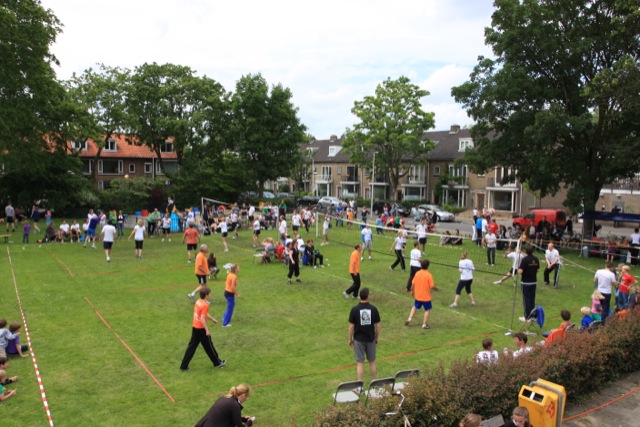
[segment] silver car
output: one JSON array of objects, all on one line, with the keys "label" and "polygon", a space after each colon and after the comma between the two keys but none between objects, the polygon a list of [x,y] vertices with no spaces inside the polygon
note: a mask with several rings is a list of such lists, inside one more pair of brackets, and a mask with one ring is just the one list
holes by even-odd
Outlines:
[{"label": "silver car", "polygon": [[324,210],[328,209],[332,204],[335,208],[336,207],[341,203],[343,203],[339,198],[327,196],[324,196],[318,201],[317,208]]},{"label": "silver car", "polygon": [[453,213],[443,210],[439,205],[427,204],[423,204],[418,206],[418,210],[422,213],[427,212],[431,215],[435,212],[438,218],[438,221],[448,222],[452,222],[455,220],[455,216]]}]

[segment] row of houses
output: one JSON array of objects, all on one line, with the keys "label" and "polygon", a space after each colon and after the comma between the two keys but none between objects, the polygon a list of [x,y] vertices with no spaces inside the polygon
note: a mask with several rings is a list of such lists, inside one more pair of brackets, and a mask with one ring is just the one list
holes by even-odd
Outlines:
[{"label": "row of houses", "polygon": [[[391,188],[382,172],[365,169],[350,162],[349,157],[342,149],[342,139],[334,135],[325,140],[315,140],[301,145],[301,149],[311,154],[311,172],[300,189],[292,179],[284,177],[276,181],[267,183],[266,188],[277,192],[282,184],[288,184],[292,192],[304,191],[319,196],[335,196],[343,199],[356,198],[392,199],[410,202],[424,200],[441,204],[448,204],[466,209],[490,207],[506,215],[524,214],[535,207],[562,208],[566,195],[565,191],[541,199],[531,192],[520,182],[502,184],[501,179],[510,172],[501,166],[483,174],[471,173],[465,165],[456,165],[456,160],[462,158],[466,149],[474,146],[469,130],[453,124],[448,131],[428,131],[425,136],[435,143],[435,147],[429,154],[427,165],[415,165],[408,161],[402,168],[407,172],[396,188]],[[89,140],[81,143],[70,143],[82,161],[84,174],[95,176],[96,187],[100,190],[108,188],[110,179],[142,177],[153,179],[165,179],[165,175],[178,169],[177,157],[172,142],[167,141],[160,151],[164,171],[156,154],[147,147],[133,144],[123,137],[114,137],[106,143],[98,159],[96,144]],[[601,193],[601,208],[608,211],[616,207],[627,213],[640,213],[640,175],[629,179],[619,180],[604,188]]]}]

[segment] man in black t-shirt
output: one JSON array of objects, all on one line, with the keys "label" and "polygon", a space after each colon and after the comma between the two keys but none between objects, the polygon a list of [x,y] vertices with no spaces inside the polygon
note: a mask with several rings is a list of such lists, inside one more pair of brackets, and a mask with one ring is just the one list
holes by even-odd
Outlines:
[{"label": "man in black t-shirt", "polygon": [[535,307],[535,302],[537,279],[537,275],[540,265],[539,259],[533,254],[534,250],[533,246],[527,246],[526,251],[525,249],[527,255],[523,258],[518,269],[521,279],[521,286],[523,298],[524,314],[519,320],[523,322],[527,320],[528,317]]},{"label": "man in black t-shirt", "polygon": [[364,371],[364,361],[365,355],[369,362],[371,375],[371,379],[375,379],[377,375],[377,367],[375,362],[376,356],[376,349],[380,332],[380,316],[377,308],[369,303],[369,288],[364,288],[360,290],[360,303],[352,308],[349,317],[349,338],[348,342],[349,346],[353,346],[357,368],[357,374],[358,380],[363,381]]}]

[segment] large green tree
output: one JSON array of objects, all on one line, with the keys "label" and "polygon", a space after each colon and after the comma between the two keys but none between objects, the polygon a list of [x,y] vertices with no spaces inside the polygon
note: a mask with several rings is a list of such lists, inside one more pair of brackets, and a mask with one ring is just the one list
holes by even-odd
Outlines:
[{"label": "large green tree", "polygon": [[633,176],[640,171],[640,0],[496,0],[491,27],[485,30],[485,43],[493,49],[494,59],[481,57],[468,82],[452,89],[452,94],[478,123],[472,129],[476,148],[466,151],[465,160],[474,172],[484,172],[495,166],[511,167],[514,172],[504,181],[519,179],[542,195],[554,194],[564,185],[568,190],[567,205],[573,209],[594,210],[600,191],[604,185],[618,178]]},{"label": "large green tree", "polygon": [[[356,101],[351,111],[360,119],[359,123],[347,129],[343,143],[343,148],[349,155],[352,162],[362,167],[373,168],[374,152],[376,175],[381,171],[387,176],[390,188],[396,189],[400,179],[410,171],[407,167],[403,169],[402,165],[408,162],[417,165],[427,163],[428,153],[433,147],[433,142],[423,137],[425,132],[434,127],[434,113],[426,112],[421,108],[421,99],[429,95],[429,92],[411,83],[407,77],[400,77],[395,80],[389,78],[377,86],[374,96],[367,96],[361,101]],[[396,196],[395,192],[389,196],[395,200]]]},{"label": "large green tree", "polygon": [[293,169],[301,159],[299,144],[304,141],[306,128],[297,117],[298,108],[293,105],[291,91],[280,84],[273,86],[270,91],[266,81],[260,74],[250,75],[242,76],[236,85],[236,90],[232,97],[232,136],[234,140],[234,148],[244,163],[243,179],[245,183],[258,183],[258,191],[261,198],[265,181],[290,176]]}]

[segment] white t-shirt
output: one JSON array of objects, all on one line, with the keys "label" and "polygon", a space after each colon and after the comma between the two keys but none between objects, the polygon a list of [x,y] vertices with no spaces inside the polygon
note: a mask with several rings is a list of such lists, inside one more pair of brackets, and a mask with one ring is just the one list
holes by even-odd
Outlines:
[{"label": "white t-shirt", "polygon": [[370,228],[366,227],[362,229],[361,233],[363,242],[365,243],[371,241],[372,241],[372,231]]},{"label": "white t-shirt", "polygon": [[226,221],[221,221],[218,227],[221,233],[227,233],[228,231],[228,226]]},{"label": "white t-shirt", "polygon": [[547,249],[545,252],[545,257],[549,265],[559,263],[559,253],[555,248],[552,250]]},{"label": "white t-shirt", "polygon": [[531,347],[524,347],[514,352],[513,355],[514,358],[519,357],[519,356],[529,352],[534,348]]},{"label": "white t-shirt", "polygon": [[250,206],[248,212],[248,216],[254,216],[255,211],[255,207],[251,205]]},{"label": "white t-shirt", "polygon": [[287,230],[287,224],[285,220],[283,220],[280,222],[279,229],[279,233],[281,234],[285,234]]},{"label": "white t-shirt", "polygon": [[524,254],[516,252],[511,252],[506,255],[506,257],[512,260],[512,267],[517,271],[518,268],[521,263],[522,259],[524,258]]},{"label": "white t-shirt", "polygon": [[410,266],[412,267],[416,267],[420,268],[421,266],[420,257],[421,259],[421,251],[417,248],[415,248],[411,250],[410,255]]},{"label": "white t-shirt", "polygon": [[472,260],[468,259],[463,259],[459,261],[460,280],[472,280],[473,278],[473,271],[475,268],[474,264],[473,264]]},{"label": "white t-shirt", "polygon": [[59,229],[65,233],[68,233],[70,228],[69,224],[64,223],[59,226]]},{"label": "white t-shirt", "polygon": [[260,221],[258,220],[256,220],[253,225],[253,230],[256,231],[260,231],[261,227]]},{"label": "white t-shirt", "polygon": [[488,232],[484,237],[487,247],[488,248],[495,248],[497,239],[496,235],[490,232]]},{"label": "white t-shirt", "polygon": [[606,269],[600,269],[596,271],[594,278],[597,279],[597,290],[604,294],[611,294],[612,292],[613,286],[616,281],[615,274],[611,271],[605,268]]},{"label": "white t-shirt", "polygon": [[426,226],[422,224],[418,224],[417,226],[416,224],[416,231],[418,238],[425,238],[427,235]]},{"label": "white t-shirt", "polygon": [[395,238],[395,250],[399,250],[402,251],[404,243],[402,237],[399,236]]},{"label": "white t-shirt", "polygon": [[70,226],[71,231],[72,230],[75,230],[79,232],[80,227],[79,224],[75,223]]},{"label": "white t-shirt", "polygon": [[143,241],[144,239],[144,234],[145,230],[144,226],[140,226],[136,224],[134,227],[134,240],[139,241]]},{"label": "white t-shirt", "polygon": [[496,364],[498,361],[498,352],[495,350],[484,350],[476,354],[476,362],[479,363],[492,364]]},{"label": "white t-shirt", "polygon": [[302,219],[300,215],[298,214],[294,214],[292,218],[292,225],[295,226],[299,227],[301,224],[301,219]]},{"label": "white t-shirt", "polygon": [[329,229],[330,221],[331,220],[327,217],[324,222],[323,225],[323,231],[325,231]]},{"label": "white t-shirt", "polygon": [[101,232],[103,239],[104,242],[114,242],[114,241],[116,234],[116,229],[113,225],[109,224],[105,224]]}]

